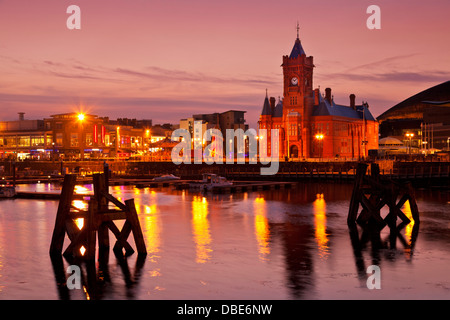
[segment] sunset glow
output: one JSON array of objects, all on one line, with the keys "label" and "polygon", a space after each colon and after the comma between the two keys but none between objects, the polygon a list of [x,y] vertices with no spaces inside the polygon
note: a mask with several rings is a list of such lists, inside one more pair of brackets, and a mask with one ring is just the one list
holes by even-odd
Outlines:
[{"label": "sunset glow", "polygon": [[366,26],[368,2],[340,1],[311,2],[286,0],[280,1],[177,1],[158,2],[140,1],[75,1],[81,9],[81,30],[69,30],[66,26],[68,3],[45,0],[37,1],[4,0],[0,2],[0,72],[6,76],[0,78],[0,118],[7,120],[15,119],[15,110],[25,112],[28,119],[42,118],[55,113],[76,111],[81,104],[95,114],[113,117],[153,118],[155,123],[174,122],[193,113],[207,112],[213,109],[218,112],[235,108],[247,110],[248,123],[254,127],[267,89],[270,95],[277,97],[282,95],[281,57],[290,53],[296,36],[296,25],[299,20],[301,41],[307,55],[314,56],[315,66],[314,87],[332,87],[336,101],[347,102],[349,93],[355,93],[357,102],[368,101],[375,116],[411,95],[449,79],[450,73],[449,43],[445,40],[450,32],[447,15],[450,5],[446,0],[396,2],[381,0],[376,3],[381,9],[381,30],[369,30]]}]

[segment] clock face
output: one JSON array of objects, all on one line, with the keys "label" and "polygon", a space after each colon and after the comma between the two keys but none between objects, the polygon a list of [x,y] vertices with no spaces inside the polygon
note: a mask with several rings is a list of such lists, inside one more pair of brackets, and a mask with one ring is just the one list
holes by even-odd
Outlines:
[{"label": "clock face", "polygon": [[298,78],[297,77],[293,77],[291,80],[291,84],[294,85],[298,85]]}]

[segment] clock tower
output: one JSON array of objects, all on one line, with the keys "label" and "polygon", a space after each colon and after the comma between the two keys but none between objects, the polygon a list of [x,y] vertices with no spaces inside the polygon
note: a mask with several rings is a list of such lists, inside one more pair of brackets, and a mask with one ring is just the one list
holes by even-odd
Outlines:
[{"label": "clock tower", "polygon": [[305,158],[309,157],[310,130],[310,126],[309,122],[314,102],[313,95],[313,56],[307,57],[299,38],[299,27],[297,24],[297,37],[295,41],[294,46],[289,56],[283,56],[283,97],[283,118],[284,128],[286,135],[286,148],[289,158],[296,158],[298,157]]}]

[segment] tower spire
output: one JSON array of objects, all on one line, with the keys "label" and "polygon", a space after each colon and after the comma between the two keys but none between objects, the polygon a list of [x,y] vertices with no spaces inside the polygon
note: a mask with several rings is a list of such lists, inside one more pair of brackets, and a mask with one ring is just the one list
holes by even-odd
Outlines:
[{"label": "tower spire", "polygon": [[297,21],[297,29],[296,27],[297,31],[297,39],[299,39],[299,28],[300,30],[299,25],[299,21]]}]

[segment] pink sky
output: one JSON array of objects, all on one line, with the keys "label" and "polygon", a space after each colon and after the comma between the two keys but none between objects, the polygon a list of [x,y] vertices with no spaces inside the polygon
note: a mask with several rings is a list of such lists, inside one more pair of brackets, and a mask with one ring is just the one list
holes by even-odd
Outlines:
[{"label": "pink sky", "polygon": [[[449,0],[411,1],[320,0],[242,0],[238,1],[196,0],[185,1],[115,0],[57,0],[0,0],[0,120],[15,120],[19,111],[26,112],[26,119],[39,119],[53,114],[75,111],[82,109],[101,116],[153,119],[155,123],[171,122],[178,123],[179,119],[198,113],[222,112],[230,109],[247,110],[247,123],[254,127],[262,108],[266,87],[272,97],[282,95],[282,56],[290,53],[296,37],[296,22],[300,22],[300,37],[307,56],[314,55],[314,87],[331,87],[337,103],[348,104],[348,94],[355,93],[357,102],[368,101],[373,114],[377,116],[397,103],[414,94],[450,79],[450,4]],[[82,30],[68,30],[66,8],[74,3],[81,8]],[[381,30],[368,30],[366,9],[371,3],[381,7]]]}]

